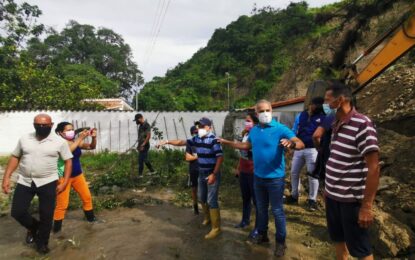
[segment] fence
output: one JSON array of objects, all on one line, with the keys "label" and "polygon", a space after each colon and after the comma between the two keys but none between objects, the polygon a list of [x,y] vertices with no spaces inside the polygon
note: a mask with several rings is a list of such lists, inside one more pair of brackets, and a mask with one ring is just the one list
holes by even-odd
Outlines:
[{"label": "fence", "polygon": [[[112,111],[12,111],[10,112],[0,112],[0,154],[8,154],[12,152],[19,138],[23,135],[34,131],[33,124],[33,120],[34,116],[40,113],[46,113],[50,115],[55,125],[60,122],[65,121],[72,122],[75,128],[86,127],[95,127],[98,131],[96,152],[106,151],[119,152],[124,152],[134,145],[137,139],[137,125],[132,121],[136,112]],[[190,128],[194,122],[198,120],[202,117],[209,117],[213,122],[213,129],[216,134],[220,136],[222,135],[225,117],[229,112],[213,112],[209,111],[201,112],[140,112],[149,123],[154,125],[152,138],[149,144],[153,147],[157,142],[158,137],[153,132],[160,133],[160,139],[187,139],[190,135]]]}]

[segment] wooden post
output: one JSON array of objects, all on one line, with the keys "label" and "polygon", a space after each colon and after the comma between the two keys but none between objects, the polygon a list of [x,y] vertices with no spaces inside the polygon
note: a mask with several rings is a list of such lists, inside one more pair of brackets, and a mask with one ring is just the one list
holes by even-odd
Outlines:
[{"label": "wooden post", "polygon": [[118,151],[121,152],[121,122],[119,119],[119,134],[118,145],[119,143],[118,147]]},{"label": "wooden post", "polygon": [[109,126],[109,149],[110,153],[112,149],[112,144],[111,129],[111,121],[110,119]]},{"label": "wooden post", "polygon": [[128,149],[132,148],[131,147],[130,138],[130,123],[129,122],[131,121],[127,120],[128,130]]},{"label": "wooden post", "polygon": [[179,139],[176,125],[175,119],[173,118],[174,127],[176,136],[176,139]]},{"label": "wooden post", "polygon": [[167,125],[165,116],[163,116],[165,126],[167,141],[169,139]]},{"label": "wooden post", "polygon": [[101,132],[100,121],[98,121],[98,130],[100,145],[100,149],[101,147],[100,151],[101,153],[103,149],[102,148],[102,142],[103,144],[102,139]]},{"label": "wooden post", "polygon": [[181,117],[179,121],[181,121],[184,132],[186,139],[188,139],[187,132],[185,126],[183,117]]}]

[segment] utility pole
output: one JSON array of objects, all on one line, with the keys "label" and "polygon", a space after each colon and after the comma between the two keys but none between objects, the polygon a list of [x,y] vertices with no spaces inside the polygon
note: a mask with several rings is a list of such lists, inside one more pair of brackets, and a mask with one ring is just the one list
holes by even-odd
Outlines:
[{"label": "utility pole", "polygon": [[138,90],[136,91],[135,100],[135,110],[138,111]]},{"label": "utility pole", "polygon": [[227,72],[225,74],[227,77],[227,91],[228,107],[228,111],[230,111],[230,74],[231,73]]}]

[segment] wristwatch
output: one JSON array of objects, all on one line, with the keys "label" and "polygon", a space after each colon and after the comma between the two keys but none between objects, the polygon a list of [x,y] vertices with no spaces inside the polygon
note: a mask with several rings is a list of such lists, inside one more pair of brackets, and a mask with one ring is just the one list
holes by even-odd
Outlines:
[{"label": "wristwatch", "polygon": [[292,141],[291,146],[290,148],[295,149],[296,147],[296,142]]}]

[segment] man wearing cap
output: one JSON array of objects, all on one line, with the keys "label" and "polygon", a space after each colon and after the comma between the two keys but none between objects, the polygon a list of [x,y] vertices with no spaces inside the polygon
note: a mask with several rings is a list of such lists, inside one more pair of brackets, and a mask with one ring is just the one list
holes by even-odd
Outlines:
[{"label": "man wearing cap", "polygon": [[275,237],[276,245],[274,256],[281,257],[285,254],[286,246],[286,223],[283,205],[283,199],[285,180],[285,171],[284,148],[300,150],[304,148],[304,143],[298,138],[294,134],[289,128],[273,119],[272,114],[272,107],[270,102],[266,100],[261,100],[257,102],[255,109],[259,119],[259,124],[251,129],[247,142],[235,142],[222,139],[217,140],[221,143],[239,149],[252,150],[254,165],[254,187],[258,211],[258,220],[257,224],[258,234],[250,238],[255,244],[268,243],[268,212],[269,204],[271,204],[271,211],[274,216],[276,231]]},{"label": "man wearing cap", "polygon": [[[211,223],[212,230],[205,236],[205,239],[212,239],[217,237],[221,233],[220,224],[220,214],[218,202],[218,195],[220,180],[220,167],[223,161],[223,153],[221,145],[218,142],[216,137],[212,132],[212,121],[209,119],[204,117],[194,124],[198,126],[197,134],[187,141],[193,153],[197,155],[189,156],[188,153],[190,152],[187,148],[186,160],[197,159],[199,167],[198,188],[198,197],[200,202],[201,202],[204,214],[204,220],[201,225],[207,226]],[[182,140],[169,140],[166,142],[160,143],[160,145],[166,144],[179,145],[185,145],[186,141]]]},{"label": "man wearing cap", "polygon": [[[11,215],[23,226],[28,230],[26,238],[26,243],[36,243],[37,251],[42,254],[46,254],[49,252],[48,243],[51,230],[56,199],[56,194],[64,191],[68,183],[72,168],[72,154],[66,141],[50,131],[53,125],[50,115],[45,114],[39,114],[34,119],[34,124],[35,132],[22,136],[19,140],[17,145],[10,158],[4,174],[2,185],[3,192],[6,194],[10,193],[10,177],[17,168],[19,173],[16,187],[14,193],[11,211]],[[39,199],[39,220],[31,216],[29,209],[31,202],[36,194]],[[58,172],[57,163],[59,157],[64,161],[64,179],[62,183],[58,185]]]},{"label": "man wearing cap", "polygon": [[149,160],[148,159],[148,152],[150,148],[150,144],[149,143],[151,136],[151,127],[149,123],[145,120],[142,114],[136,114],[134,120],[139,127],[138,134],[138,144],[137,149],[139,153],[138,162],[139,165],[138,170],[139,177],[143,177],[144,163],[152,174],[153,172],[154,174],[154,170]]},{"label": "man wearing cap", "polygon": [[221,224],[219,207],[218,202],[218,194],[220,182],[220,167],[223,161],[223,153],[221,145],[218,142],[216,137],[212,132],[212,121],[205,117],[199,120],[199,124],[198,135],[193,138],[192,139],[198,158],[199,167],[198,190],[198,196],[200,201],[201,201],[204,214],[204,218],[203,225],[207,225],[211,222],[211,230],[205,237],[205,239],[213,239],[219,235],[221,231],[220,226]]}]

